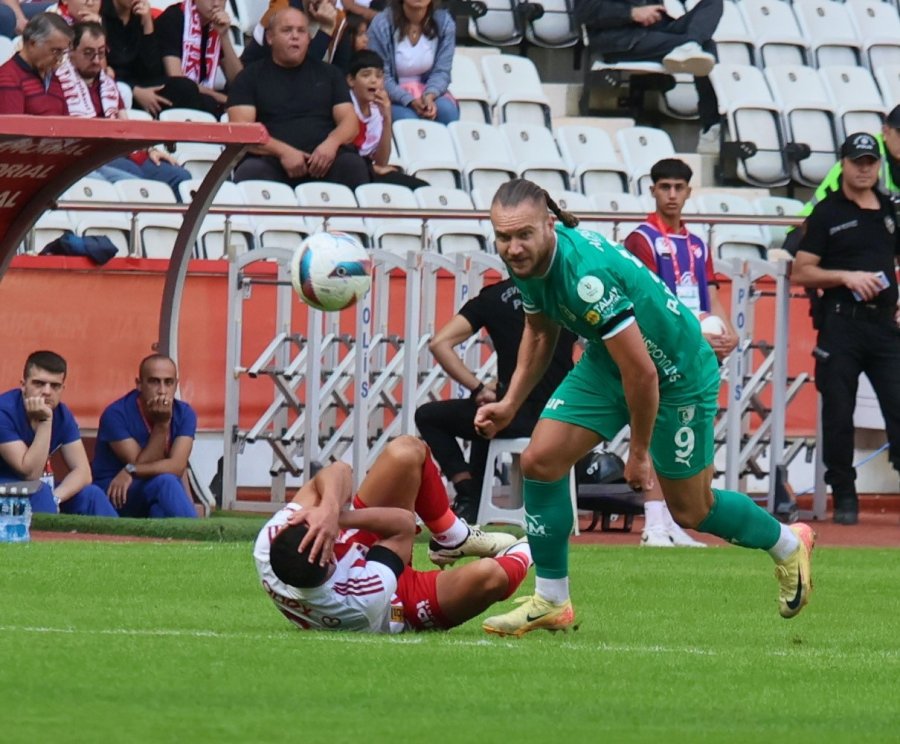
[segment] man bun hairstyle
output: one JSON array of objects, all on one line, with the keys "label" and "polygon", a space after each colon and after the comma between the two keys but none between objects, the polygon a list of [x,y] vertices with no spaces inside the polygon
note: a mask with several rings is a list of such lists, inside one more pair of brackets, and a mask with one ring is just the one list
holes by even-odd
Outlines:
[{"label": "man bun hairstyle", "polygon": [[692,170],[687,163],[679,159],[673,158],[666,158],[658,161],[653,165],[650,171],[651,182],[655,184],[659,181],[664,179],[683,180],[689,184],[693,174]]},{"label": "man bun hairstyle", "polygon": [[361,69],[374,68],[384,70],[384,61],[380,55],[374,51],[366,49],[354,53],[349,62],[348,71],[349,75],[355,77]]},{"label": "man bun hairstyle", "polygon": [[310,588],[319,586],[326,581],[328,574],[328,566],[321,566],[318,562],[312,563],[308,560],[312,543],[303,552],[299,552],[299,546],[309,529],[306,524],[286,526],[275,538],[270,545],[270,564],[273,571],[279,580],[288,585],[299,588]]},{"label": "man bun hairstyle", "polygon": [[492,201],[492,207],[496,205],[504,207],[513,207],[530,200],[536,204],[544,204],[559,220],[565,227],[574,228],[579,224],[579,219],[573,214],[560,208],[550,196],[547,191],[535,183],[526,179],[518,178],[506,182],[499,187]]}]

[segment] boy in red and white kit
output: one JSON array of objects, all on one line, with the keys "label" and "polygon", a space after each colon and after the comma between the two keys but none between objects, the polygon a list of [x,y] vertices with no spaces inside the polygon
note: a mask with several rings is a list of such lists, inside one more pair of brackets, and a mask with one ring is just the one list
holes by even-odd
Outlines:
[{"label": "boy in red and white kit", "polygon": [[370,50],[361,50],[350,59],[347,81],[354,109],[359,120],[359,132],[353,143],[368,164],[372,182],[387,183],[408,187],[413,190],[420,187],[430,185],[426,181],[404,173],[398,166],[388,164],[391,155],[392,141],[391,103],[384,88],[384,62],[378,54]]},{"label": "boy in red and white kit", "polygon": [[[512,595],[524,579],[532,560],[527,543],[504,533],[485,533],[457,518],[450,509],[444,484],[424,442],[406,435],[391,442],[373,465],[352,501],[352,509],[344,509],[352,497],[352,471],[343,463],[330,464],[299,490],[293,500],[264,526],[256,541],[254,556],[262,585],[281,613],[300,628],[385,633],[412,630],[448,629],[476,616],[493,604]],[[429,551],[430,560],[443,568],[468,555],[484,558],[446,571],[416,571],[409,565],[416,530],[414,512],[434,534]]]}]

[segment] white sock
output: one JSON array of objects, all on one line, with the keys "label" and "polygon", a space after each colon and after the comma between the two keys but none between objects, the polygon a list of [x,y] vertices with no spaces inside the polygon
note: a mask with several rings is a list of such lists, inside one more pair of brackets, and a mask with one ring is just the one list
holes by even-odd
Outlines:
[{"label": "white sock", "polygon": [[514,543],[514,544],[500,553],[497,557],[502,556],[511,556],[513,555],[525,557],[527,567],[533,566],[533,560],[530,547],[527,541]]},{"label": "white sock", "polygon": [[452,525],[444,532],[432,534],[433,539],[440,545],[444,547],[454,547],[463,543],[468,537],[469,533],[469,529],[465,522],[456,517]]},{"label": "white sock", "polygon": [[559,605],[569,599],[569,578],[553,579],[536,577],[536,593],[546,600]]},{"label": "white sock", "polygon": [[666,529],[665,515],[667,511],[665,501],[661,500],[653,500],[651,501],[645,501],[644,505],[645,519],[645,529]]},{"label": "white sock", "polygon": [[775,561],[779,562],[784,560],[790,556],[799,546],[799,540],[794,532],[786,525],[780,525],[781,533],[775,545],[767,551],[772,556]]}]

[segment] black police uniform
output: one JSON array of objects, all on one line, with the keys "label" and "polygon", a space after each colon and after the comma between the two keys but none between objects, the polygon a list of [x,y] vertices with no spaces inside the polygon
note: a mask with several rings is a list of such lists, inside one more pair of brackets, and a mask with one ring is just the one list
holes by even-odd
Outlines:
[{"label": "black police uniform", "polygon": [[895,258],[900,252],[900,233],[894,208],[889,198],[876,190],[880,204],[879,209],[862,209],[839,189],[816,205],[804,224],[804,233],[798,249],[819,256],[821,269],[884,272],[889,285],[869,302],[857,301],[849,289],[843,286],[825,289],[814,315],[819,332],[815,366],[816,384],[822,398],[823,458],[826,469],[825,479],[832,489],[836,511],[857,512],[856,471],[852,464],[854,449],[854,413],[859,375],[864,372],[872,384],[885,419],[891,464],[900,471],[900,330],[896,322],[898,290],[895,274]]}]

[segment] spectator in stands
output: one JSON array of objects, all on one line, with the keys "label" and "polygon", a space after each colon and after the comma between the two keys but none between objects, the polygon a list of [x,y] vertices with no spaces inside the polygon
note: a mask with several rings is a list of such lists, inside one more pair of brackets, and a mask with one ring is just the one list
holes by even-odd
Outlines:
[{"label": "spectator in stands", "polygon": [[170,78],[184,77],[196,83],[204,100],[204,109],[219,115],[227,101],[226,95],[215,88],[217,72],[220,67],[228,84],[232,83],[243,66],[235,51],[231,39],[231,20],[224,7],[224,0],[185,0],[184,3],[170,5],[156,21],[156,32],[165,73]]},{"label": "spectator in stands", "polygon": [[[520,291],[509,278],[485,288],[474,298],[465,304],[435,335],[429,345],[434,357],[451,378],[471,391],[469,398],[426,403],[418,408],[415,415],[416,423],[422,437],[430,447],[445,476],[453,484],[456,494],[454,508],[457,514],[471,524],[476,523],[484,477],[493,478],[485,472],[489,440],[478,435],[474,426],[475,414],[480,406],[503,398],[516,367],[518,350],[525,323]],[[547,370],[510,423],[497,436],[504,438],[529,437],[549,397],[573,366],[573,347],[576,336],[562,329]],[[453,349],[483,328],[487,330],[497,356],[497,380],[486,383],[479,380]],[[471,442],[469,462],[465,460],[457,439]]]},{"label": "spectator in stands", "polygon": [[860,373],[865,373],[872,384],[886,423],[890,460],[895,469],[900,470],[900,380],[896,374],[900,363],[900,333],[897,322],[898,291],[895,264],[900,252],[900,236],[895,205],[878,188],[879,174],[883,171],[881,143],[868,133],[853,133],[842,143],[840,187],[817,203],[799,231],[801,238],[791,274],[791,280],[809,289],[821,290],[821,296],[814,299],[814,324],[818,331],[815,358],[815,379],[822,403],[822,454],[825,467],[825,482],[831,487],[834,504],[833,522],[849,526],[858,523],[858,500],[853,463],[854,445],[854,415]]},{"label": "spectator in stands", "polygon": [[[90,466],[77,423],[68,407],[61,402],[67,373],[66,360],[53,351],[35,351],[26,359],[21,386],[0,395],[0,482],[41,479],[44,483],[30,499],[34,512],[79,514],[116,517],[116,512],[102,490],[91,484]],[[50,457],[59,450],[69,472],[60,482],[55,482],[50,464]]]},{"label": "spectator in stands", "polygon": [[351,40],[351,48],[354,53],[367,49],[369,45],[368,34],[369,21],[364,17],[360,15],[348,14],[348,29],[347,33]]},{"label": "spectator in stands", "polygon": [[[68,60],[57,71],[70,116],[91,118],[128,118],[115,82],[104,69],[107,51],[107,39],[102,26],[92,21],[74,25],[74,48]],[[163,150],[151,147],[111,161],[97,170],[93,175],[112,182],[132,178],[146,178],[167,183],[178,194],[178,184],[191,178],[190,173],[179,165],[171,155]]]},{"label": "spectator in stands", "polygon": [[669,73],[687,73],[694,76],[698,97],[698,109],[701,131],[697,152],[715,154],[719,152],[720,127],[717,97],[708,76],[716,63],[715,46],[712,37],[723,12],[722,0],[702,0],[677,20],[669,16],[664,5],[653,0],[575,0],[575,18],[585,25],[589,34],[591,48],[601,52],[606,62],[648,61],[661,62]]},{"label": "spectator in stands", "polygon": [[45,12],[52,7],[53,2],[34,2],[15,0],[0,0],[0,35],[12,38],[23,33],[28,21],[40,13]]},{"label": "spectator in stands", "polygon": [[200,109],[211,108],[210,99],[201,94],[196,82],[186,77],[167,77],[164,70],[149,0],[102,0],[101,13],[108,40],[108,66],[118,82],[127,84],[132,89],[134,104],[156,117],[161,110],[175,107]]},{"label": "spectator in stands", "polygon": [[271,50],[266,38],[266,30],[274,14],[280,10],[293,7],[306,13],[309,25],[310,41],[308,55],[313,58],[337,65],[342,71],[347,72],[350,58],[353,52],[352,41],[349,31],[349,18],[346,12],[337,8],[332,0],[271,0],[267,11],[255,27],[250,41],[242,53],[241,60],[245,66],[262,58],[270,58]]},{"label": "spectator in stands", "polygon": [[384,77],[383,62],[376,52],[364,50],[355,54],[350,63],[350,69],[347,79],[355,112],[360,124],[360,130],[354,143],[360,154],[368,163],[372,181],[395,184],[414,189],[429,185],[426,181],[404,173],[398,166],[388,164],[392,147],[391,116],[391,105],[383,85]]},{"label": "spectator in stands", "polygon": [[435,10],[433,0],[391,0],[391,5],[372,20],[368,32],[370,48],[381,56],[385,63],[385,84],[393,109],[393,120],[422,118],[446,124],[459,119],[459,106],[448,91],[455,48],[456,23],[446,9]]},{"label": "spectator in stands", "polygon": [[274,13],[265,36],[272,49],[271,57],[250,64],[240,73],[230,91],[228,113],[231,122],[260,122],[267,126],[271,139],[240,163],[235,172],[235,181],[258,179],[281,181],[292,185],[311,180],[322,180],[340,183],[352,188],[370,181],[367,164],[352,145],[359,131],[359,126],[346,82],[337,68],[308,56],[309,36],[307,16],[299,10],[288,8]]},{"label": "spectator in stands", "polygon": [[196,414],[188,404],[174,398],[178,382],[176,365],[172,359],[161,354],[152,354],[141,361],[135,390],[110,404],[101,415],[93,464],[94,483],[106,492],[121,516],[130,517],[197,517],[196,511],[183,481],[196,432]]},{"label": "spectator in stands", "polygon": [[[687,163],[677,159],[663,159],[653,165],[650,174],[652,182],[651,193],[656,203],[656,210],[624,240],[624,246],[662,279],[670,290],[695,314],[712,314],[722,319],[726,328],[725,333],[705,336],[719,359],[723,359],[737,346],[738,336],[718,296],[718,286],[709,249],[702,239],[689,231],[682,218],[684,205],[691,193],[690,181],[693,174]],[[652,547],[688,546],[701,548],[703,544],[690,537],[671,517],[657,480],[645,497],[645,524],[641,545]]]},{"label": "spectator in stands", "polygon": [[71,46],[73,32],[64,19],[54,13],[40,13],[29,20],[23,32],[22,48],[0,67],[0,115],[38,115],[65,116],[67,109],[61,86],[54,73],[56,69],[64,60]]},{"label": "spectator in stands", "polygon": [[102,18],[100,14],[100,0],[69,0],[62,1],[50,7],[47,12],[53,12],[63,17],[70,26],[74,26],[76,23],[91,22],[102,23]]}]

